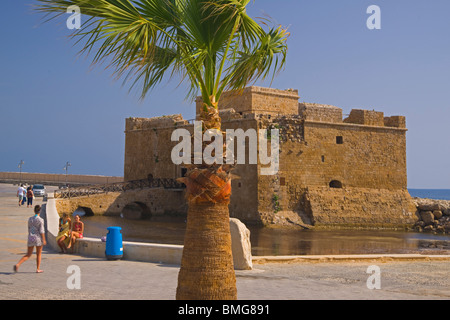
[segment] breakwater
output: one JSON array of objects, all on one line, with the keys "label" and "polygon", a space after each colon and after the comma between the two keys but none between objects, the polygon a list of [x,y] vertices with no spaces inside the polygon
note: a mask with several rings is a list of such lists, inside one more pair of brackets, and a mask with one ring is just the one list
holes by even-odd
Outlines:
[{"label": "breakwater", "polygon": [[446,234],[450,234],[450,200],[438,200],[432,199],[414,198],[413,200],[416,206],[417,210],[416,215],[418,219],[414,225],[414,230],[421,232],[428,232]]},{"label": "breakwater", "polygon": [[40,184],[58,186],[65,185],[66,183],[71,186],[84,185],[105,184],[119,182],[123,182],[123,177],[94,175],[52,174],[47,173],[7,172],[0,172],[0,183],[16,184],[20,183],[24,183],[28,185],[33,184]]}]

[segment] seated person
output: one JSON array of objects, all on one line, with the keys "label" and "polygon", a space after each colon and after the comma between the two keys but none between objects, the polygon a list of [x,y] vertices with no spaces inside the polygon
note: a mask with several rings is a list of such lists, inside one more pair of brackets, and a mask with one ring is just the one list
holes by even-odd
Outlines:
[{"label": "seated person", "polygon": [[79,239],[83,238],[84,227],[84,223],[80,221],[80,216],[77,214],[74,219],[76,220],[72,223],[72,228],[70,236],[70,242],[67,248],[72,248],[72,254],[74,251],[74,245],[76,241],[76,239],[81,238]]},{"label": "seated person", "polygon": [[62,218],[60,218],[59,225],[59,232],[56,238],[57,243],[61,250],[61,253],[64,253],[67,249],[67,248],[70,243],[71,220],[68,214],[64,213]]}]

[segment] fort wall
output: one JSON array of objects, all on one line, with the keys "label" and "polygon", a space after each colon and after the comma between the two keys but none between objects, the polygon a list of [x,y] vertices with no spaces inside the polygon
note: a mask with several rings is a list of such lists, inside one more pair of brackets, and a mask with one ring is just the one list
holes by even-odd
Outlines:
[{"label": "fort wall", "polygon": [[[223,129],[241,129],[245,131],[251,128],[256,130],[276,128],[280,130],[280,157],[279,170],[275,175],[265,176],[259,173],[262,165],[237,165],[233,173],[239,178],[233,178],[230,215],[248,223],[317,225],[324,224],[379,224],[402,225],[410,223],[414,210],[407,190],[406,159],[406,122],[403,116],[384,116],[383,112],[355,108],[344,120],[342,109],[335,106],[303,102],[298,104],[298,90],[279,90],[255,87],[248,87],[241,93],[225,93],[219,104]],[[193,133],[193,124],[177,115],[149,119],[131,118],[126,120],[125,181],[146,178],[150,176],[161,178],[177,178],[183,176],[183,167],[172,164],[170,151],[177,143],[170,140],[173,129],[184,128]],[[198,113],[202,102],[199,97],[196,106]],[[247,153],[249,146],[246,140]]]}]

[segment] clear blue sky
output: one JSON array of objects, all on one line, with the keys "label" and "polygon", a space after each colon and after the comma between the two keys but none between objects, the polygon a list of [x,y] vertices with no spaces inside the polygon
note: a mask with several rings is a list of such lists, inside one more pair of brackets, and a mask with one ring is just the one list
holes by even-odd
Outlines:
[{"label": "clear blue sky", "polygon": [[[286,68],[275,80],[271,87],[281,89],[294,88],[299,90],[302,101],[336,105],[348,113],[353,108],[366,108],[382,111],[387,115],[406,115],[408,129],[407,138],[408,188],[450,188],[450,18],[450,1],[446,0],[370,0],[319,0],[312,1],[290,0],[256,0],[251,6],[250,12],[253,17],[267,15],[290,30],[288,61]],[[67,29],[64,19],[43,24],[41,16],[31,12],[29,6],[34,0],[3,0],[0,15],[0,75],[0,171],[18,171],[17,165],[22,158],[25,162],[24,172],[62,173],[66,160],[72,163],[69,173],[80,174],[123,175],[124,151],[124,124],[127,117],[149,117],[178,113],[189,119],[194,118],[194,103],[184,100],[186,87],[177,87],[177,82],[163,83],[141,103],[136,92],[129,94],[127,88],[111,77],[111,72],[101,67],[90,68],[90,59],[76,57],[78,50],[67,38],[71,31]],[[370,30],[366,27],[367,9],[371,4],[381,7],[381,30]],[[263,86],[268,83],[256,83]]]}]

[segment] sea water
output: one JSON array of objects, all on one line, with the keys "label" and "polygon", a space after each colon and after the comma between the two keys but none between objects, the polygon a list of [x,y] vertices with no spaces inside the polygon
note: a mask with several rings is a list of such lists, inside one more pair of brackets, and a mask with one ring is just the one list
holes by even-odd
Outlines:
[{"label": "sea water", "polygon": [[450,189],[408,189],[409,192],[412,197],[427,198],[431,199],[444,200],[450,200]]},{"label": "sea water", "polygon": [[[399,230],[308,230],[273,228],[263,228],[248,226],[251,232],[252,255],[310,255],[333,254],[364,254],[413,253],[430,252],[430,244],[437,243],[437,248],[434,253],[450,253],[450,235],[438,235]],[[129,220],[118,217],[105,217],[96,216],[83,218],[86,224],[85,232],[87,236],[100,237],[105,235],[107,227],[113,225],[121,227],[124,241],[176,244],[183,244],[186,222],[183,218],[166,220]],[[450,200],[450,189],[409,189],[411,196],[434,199]],[[446,248],[443,250],[438,246]]]}]

